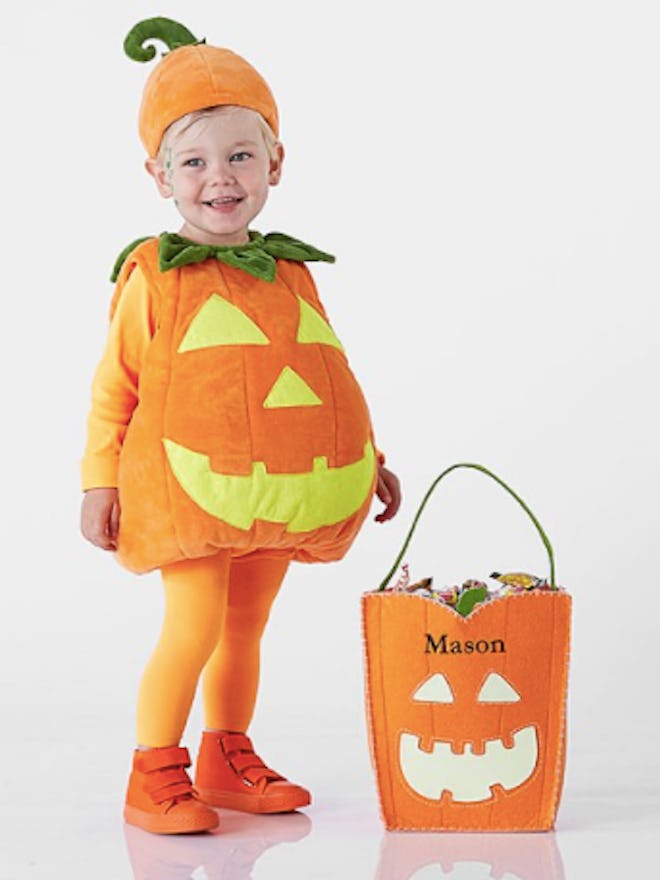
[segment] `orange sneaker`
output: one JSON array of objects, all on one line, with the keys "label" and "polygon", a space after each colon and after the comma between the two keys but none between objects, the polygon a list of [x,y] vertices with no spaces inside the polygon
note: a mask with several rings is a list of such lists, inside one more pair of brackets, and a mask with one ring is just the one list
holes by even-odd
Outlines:
[{"label": "orange sneaker", "polygon": [[217,814],[199,800],[185,768],[191,765],[188,749],[179,747],[166,747],[135,751],[123,815],[126,822],[150,832],[161,834],[180,834],[200,832],[216,828],[219,823]]},{"label": "orange sneaker", "polygon": [[201,798],[210,805],[252,813],[273,813],[290,812],[311,803],[310,793],[305,789],[288,781],[279,774],[268,768],[254,752],[250,739],[245,734],[223,731],[206,731],[203,736],[196,767],[195,784]]}]

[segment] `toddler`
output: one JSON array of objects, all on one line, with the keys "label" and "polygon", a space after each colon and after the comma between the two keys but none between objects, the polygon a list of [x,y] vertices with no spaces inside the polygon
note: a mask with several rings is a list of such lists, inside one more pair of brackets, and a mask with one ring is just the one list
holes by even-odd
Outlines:
[{"label": "toddler", "polygon": [[[119,258],[108,341],[94,378],[83,471],[82,533],[95,545],[115,553],[122,564],[137,573],[160,569],[165,592],[164,628],[141,681],[137,712],[137,743],[123,812],[127,822],[157,834],[187,833],[217,828],[216,806],[261,814],[294,810],[311,802],[309,792],[268,767],[255,753],[246,732],[253,714],[259,678],[259,644],[272,604],[291,561],[331,561],[343,557],[367,515],[375,491],[386,507],[376,518],[380,523],[394,516],[401,501],[398,481],[376,449],[366,403],[320,302],[306,262],[333,261],[332,256],[280,232],[263,236],[250,227],[281,175],[284,156],[275,101],[265,81],[251,65],[232,51],[204,44],[178,23],[159,17],[139,23],[126,38],[126,53],[140,61],[154,56],[154,47],[144,48],[145,39],[160,38],[170,49],[151,73],[144,90],[139,119],[140,135],[149,156],[145,164],[162,197],[172,198],[182,219],[180,231],[134,242]],[[187,773],[191,758],[180,742],[201,673],[206,725],[195,769],[195,789]]]}]

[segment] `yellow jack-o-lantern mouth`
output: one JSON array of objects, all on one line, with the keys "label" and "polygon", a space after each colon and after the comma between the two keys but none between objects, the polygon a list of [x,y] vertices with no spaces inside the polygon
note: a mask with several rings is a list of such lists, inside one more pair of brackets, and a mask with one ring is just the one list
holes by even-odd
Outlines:
[{"label": "yellow jack-o-lantern mouth", "polygon": [[338,523],[356,513],[370,493],[375,471],[375,451],[370,440],[365,444],[363,456],[355,463],[330,469],[324,456],[315,458],[312,470],[306,473],[269,474],[263,461],[254,462],[250,475],[228,475],[211,471],[209,457],[165,438],[163,441],[170,466],[178,482],[189,497],[201,508],[211,515],[239,529],[248,530],[256,520],[277,523],[286,523],[288,532],[299,533]]},{"label": "yellow jack-o-lantern mouth", "polygon": [[455,754],[449,741],[435,740],[431,752],[422,751],[417,736],[406,733],[400,734],[399,757],[404,777],[407,783],[415,792],[428,799],[439,800],[446,789],[454,801],[473,802],[489,800],[493,795],[490,787],[498,784],[508,791],[524,783],[532,774],[538,762],[538,740],[535,725],[530,725],[513,734],[513,747],[507,748],[501,739],[486,740],[483,754],[474,754],[472,743],[467,743],[463,754]]}]

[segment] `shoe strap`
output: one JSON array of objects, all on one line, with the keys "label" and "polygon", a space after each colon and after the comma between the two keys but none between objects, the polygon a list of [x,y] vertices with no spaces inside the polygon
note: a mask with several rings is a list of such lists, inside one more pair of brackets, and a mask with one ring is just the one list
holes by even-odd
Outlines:
[{"label": "shoe strap", "polygon": [[175,768],[153,771],[145,778],[144,790],[155,804],[159,805],[170,801],[172,806],[180,800],[187,800],[196,798],[197,794],[184,767],[180,766]]},{"label": "shoe strap", "polygon": [[251,740],[245,734],[239,733],[227,733],[219,737],[219,742],[225,755],[229,755],[235,752],[239,752],[244,751],[253,753],[253,746]]},{"label": "shoe strap", "polygon": [[172,767],[187,767],[191,766],[191,762],[188,750],[181,747],[168,747],[164,748],[155,748],[136,753],[136,764],[141,772],[147,773]]},{"label": "shoe strap", "polygon": [[266,785],[270,782],[275,782],[285,778],[267,766],[255,752],[249,737],[242,733],[227,733],[217,739],[229,765],[236,775],[251,785]]},{"label": "shoe strap", "polygon": [[254,751],[250,739],[242,734],[227,734],[219,738],[220,744],[229,765],[233,771],[245,781],[252,785],[265,784],[271,781],[285,780],[282,776],[275,771],[270,769]]},{"label": "shoe strap", "polygon": [[155,804],[160,805],[169,801],[173,806],[180,799],[189,799],[196,796],[192,783],[186,771],[191,763],[188,750],[181,747],[168,747],[166,748],[157,748],[138,753],[136,763],[144,777],[143,787],[145,792]]},{"label": "shoe strap", "polygon": [[228,762],[234,771],[239,775],[252,783],[255,783],[263,778],[270,780],[284,779],[281,775],[267,767],[263,761],[254,753],[247,754],[243,753],[229,757]]},{"label": "shoe strap", "polygon": [[192,784],[188,775],[183,767],[171,768],[159,771],[154,771],[147,775],[144,784],[144,789],[147,794],[154,795],[171,786],[187,785],[188,789],[192,789]]},{"label": "shoe strap", "polygon": [[178,784],[170,785],[154,792],[150,795],[153,802],[159,805],[168,801],[174,803],[181,799],[189,800],[198,797],[190,782],[190,779]]},{"label": "shoe strap", "polygon": [[253,767],[241,772],[240,775],[242,779],[255,786],[263,782],[264,788],[267,783],[274,781],[284,781],[284,777],[264,765],[259,767]]}]

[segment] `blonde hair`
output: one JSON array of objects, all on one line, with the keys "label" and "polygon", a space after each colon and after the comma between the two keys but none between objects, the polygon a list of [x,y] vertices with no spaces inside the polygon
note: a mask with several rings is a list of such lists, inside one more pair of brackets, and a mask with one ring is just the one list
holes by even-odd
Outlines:
[{"label": "blonde hair", "polygon": [[172,138],[176,138],[188,129],[198,120],[235,111],[237,109],[247,109],[256,116],[268,154],[271,159],[276,159],[279,142],[266,120],[261,114],[250,108],[244,108],[237,105],[219,105],[190,112],[179,118],[169,125],[163,134],[156,158],[159,164],[164,165],[166,151]]}]

